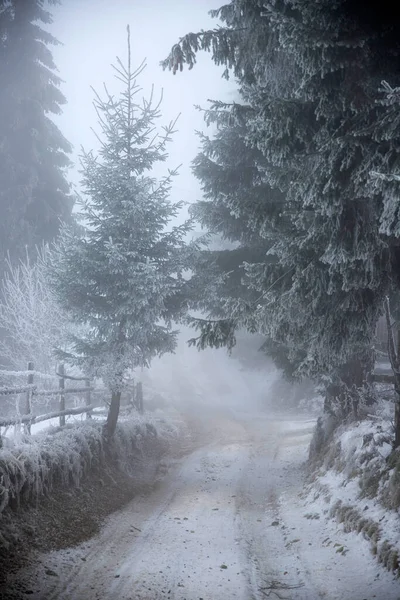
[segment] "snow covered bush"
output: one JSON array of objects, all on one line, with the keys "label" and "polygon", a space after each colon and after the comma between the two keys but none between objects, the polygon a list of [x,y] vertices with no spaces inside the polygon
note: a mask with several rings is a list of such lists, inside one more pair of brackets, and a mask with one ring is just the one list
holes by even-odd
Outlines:
[{"label": "snow covered bush", "polygon": [[54,353],[54,347],[64,347],[66,335],[69,325],[67,316],[55,298],[54,294],[48,286],[45,273],[50,254],[48,247],[44,246],[37,250],[36,260],[32,261],[28,255],[25,260],[16,265],[9,264],[3,281],[0,297],[0,327],[4,333],[0,338],[0,355],[7,364],[7,368],[12,368],[18,370],[25,370],[29,361],[34,361],[36,370],[47,374],[54,373],[56,361]]},{"label": "snow covered bush", "polygon": [[47,433],[25,438],[19,444],[15,446],[9,442],[0,452],[0,481],[2,502],[0,506],[1,513],[7,506],[15,508],[26,502],[37,502],[42,495],[50,494],[55,485],[78,487],[87,471],[100,466],[104,460],[104,453],[102,444],[101,429],[98,423],[88,421],[80,425],[67,426],[61,430],[57,429],[51,430]]},{"label": "snow covered bush", "polygon": [[112,443],[105,445],[102,433],[102,422],[92,420],[65,426],[64,428],[53,428],[33,436],[26,436],[16,445],[6,438],[4,447],[0,451],[0,515],[7,509],[16,509],[25,504],[39,504],[41,497],[50,495],[59,487],[64,489],[81,487],[88,473],[100,473],[104,470],[116,467],[133,476],[138,459],[157,459],[166,449],[168,441],[174,431],[174,426],[165,418],[163,422],[154,418],[146,419],[138,414],[118,424]]}]

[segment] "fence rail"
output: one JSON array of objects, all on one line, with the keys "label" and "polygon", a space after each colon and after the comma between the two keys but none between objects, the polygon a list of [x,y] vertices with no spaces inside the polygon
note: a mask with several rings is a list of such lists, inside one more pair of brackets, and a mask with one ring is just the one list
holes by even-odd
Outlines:
[{"label": "fence rail", "polygon": [[87,381],[91,379],[87,377],[79,377],[68,375],[64,372],[64,374],[61,370],[60,374],[58,371],[56,374],[56,376],[61,378],[66,379],[77,381]]},{"label": "fence rail", "polygon": [[[49,378],[58,379],[58,389],[46,390],[40,390],[34,382],[35,375],[41,378],[47,378],[44,374],[35,371],[33,362],[29,362],[27,371],[19,372],[14,372],[0,371],[0,375],[23,376],[27,377],[27,385],[9,386],[0,387],[0,397],[3,396],[26,394],[23,414],[12,416],[8,418],[0,418],[0,427],[6,427],[12,425],[23,424],[26,433],[30,433],[31,426],[32,424],[59,417],[60,426],[65,425],[65,417],[71,415],[86,413],[86,418],[91,419],[91,412],[95,407],[91,402],[91,394],[95,389],[90,383],[90,378],[86,377],[77,377],[69,375],[65,372],[65,368],[63,364],[59,365],[56,376],[49,376]],[[52,397],[59,397],[59,410],[40,415],[33,414],[32,407],[32,400],[37,397]],[[81,394],[85,396],[85,406],[67,408],[65,404],[65,399],[68,394]],[[65,387],[65,380],[81,381],[85,381],[85,387]]]},{"label": "fence rail", "polygon": [[[22,413],[8,417],[0,417],[0,448],[2,445],[1,428],[16,425],[23,425],[26,434],[31,434],[31,425],[58,417],[60,426],[65,426],[65,416],[82,414],[86,413],[86,418],[91,419],[93,410],[98,407],[94,398],[100,393],[104,393],[104,389],[93,386],[89,377],[84,377],[73,376],[66,373],[64,364],[59,365],[55,375],[48,375],[34,370],[34,363],[29,361],[27,371],[10,371],[0,370],[0,377],[26,377],[26,384],[0,387],[0,397],[16,395],[21,396],[24,401]],[[143,413],[143,392],[142,383],[133,381],[133,385],[128,388],[128,399],[126,409],[128,413],[133,409]],[[35,398],[50,398],[52,397],[58,398],[58,409],[44,414],[34,414],[32,405]],[[66,407],[66,398],[71,394],[80,394],[84,399],[84,405],[75,407]],[[58,381],[58,387],[51,389],[39,389],[40,381],[53,380],[54,384]],[[74,387],[66,387],[67,380],[76,382]],[[95,414],[107,413],[107,407],[105,411],[101,411]],[[84,385],[79,386],[78,382],[84,382]]]},{"label": "fence rail", "polygon": [[32,424],[42,422],[53,418],[60,417],[64,416],[81,414],[90,411],[97,407],[95,405],[91,405],[82,407],[70,408],[63,411],[58,411],[41,415],[28,415],[20,416],[17,420],[14,416],[9,419],[0,419],[0,427],[4,427],[16,424],[28,424],[26,423]]},{"label": "fence rail", "polygon": [[[60,393],[64,394],[71,393],[85,393],[90,391],[94,391],[96,389],[93,387],[82,387],[80,388],[63,388],[63,391],[57,390],[55,390],[33,391],[33,395],[36,396],[40,397],[49,396],[55,396],[60,395]],[[0,394],[1,396],[1,391]]]},{"label": "fence rail", "polygon": [[37,389],[37,385],[30,384],[25,386],[10,387],[6,386],[7,387],[0,387],[0,396],[9,395],[14,395],[22,393],[31,391],[33,393]]}]

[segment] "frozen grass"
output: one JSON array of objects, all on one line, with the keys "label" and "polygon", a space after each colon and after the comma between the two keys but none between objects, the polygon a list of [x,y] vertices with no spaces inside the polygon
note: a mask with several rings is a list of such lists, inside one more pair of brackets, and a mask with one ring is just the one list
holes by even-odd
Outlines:
[{"label": "frozen grass", "polygon": [[311,460],[312,472],[307,492],[309,503],[317,507],[333,517],[341,524],[345,531],[355,531],[370,542],[372,552],[387,569],[394,572],[400,577],[400,450],[392,451],[393,427],[388,411],[387,403],[378,405],[375,414],[364,420],[341,426],[334,430],[332,422],[328,419],[319,421],[311,446]]},{"label": "frozen grass", "polygon": [[120,422],[115,435],[111,443],[106,444],[102,433],[103,421],[93,420],[70,424],[61,429],[53,427],[32,436],[22,436],[18,441],[6,440],[6,445],[0,452],[0,514],[8,508],[15,509],[26,503],[39,503],[42,496],[49,495],[56,486],[80,488],[87,472],[97,472],[107,464],[113,464],[122,469],[132,472],[135,457],[143,457],[144,442],[147,450],[152,445],[151,440],[157,438],[162,442],[179,435],[181,423],[155,415],[147,416],[134,415]]}]

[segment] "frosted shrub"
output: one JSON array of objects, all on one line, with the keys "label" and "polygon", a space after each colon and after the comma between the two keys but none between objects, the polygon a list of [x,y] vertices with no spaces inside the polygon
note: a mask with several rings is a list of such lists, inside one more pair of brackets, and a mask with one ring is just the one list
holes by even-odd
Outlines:
[{"label": "frosted shrub", "polygon": [[25,370],[28,362],[34,360],[36,369],[45,373],[53,373],[56,362],[53,351],[54,345],[64,347],[66,332],[69,328],[69,323],[66,315],[57,302],[46,281],[46,265],[50,255],[50,251],[46,246],[37,251],[36,261],[32,262],[28,257],[15,266],[9,265],[2,283],[0,309],[0,327],[5,331],[5,336],[0,339],[0,353],[14,369]]},{"label": "frosted shrub", "polygon": [[0,451],[0,515],[7,507],[16,508],[23,504],[39,502],[40,497],[50,494],[58,486],[66,488],[72,487],[79,488],[87,474],[105,468],[110,461],[129,471],[134,472],[135,458],[142,458],[154,444],[154,440],[157,435],[157,430],[154,424],[138,417],[121,422],[112,443],[105,446],[102,433],[103,423],[95,420],[67,426],[62,429],[56,428],[22,440],[16,445],[7,440],[8,446]]}]

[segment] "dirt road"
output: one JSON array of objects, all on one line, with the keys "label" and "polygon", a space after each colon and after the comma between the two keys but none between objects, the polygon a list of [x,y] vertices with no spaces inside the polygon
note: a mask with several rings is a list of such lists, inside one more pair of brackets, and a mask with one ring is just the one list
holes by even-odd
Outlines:
[{"label": "dirt road", "polygon": [[[137,498],[122,511],[111,516],[99,536],[78,547],[42,556],[41,563],[19,576],[30,581],[30,598],[74,600],[233,600],[288,599],[373,600],[397,600],[400,596],[400,585],[370,557],[367,543],[354,534],[346,534],[322,515],[312,519],[307,516],[299,494],[302,482],[302,463],[306,457],[307,445],[314,423],[311,419],[248,414],[244,413],[213,414],[209,422],[209,434],[204,439],[204,445],[169,465],[163,478],[150,493]],[[337,554],[338,544],[350,551]]]}]

